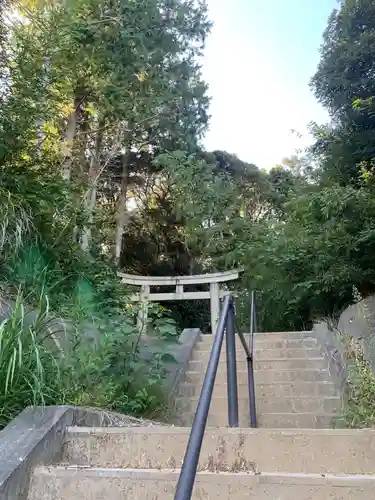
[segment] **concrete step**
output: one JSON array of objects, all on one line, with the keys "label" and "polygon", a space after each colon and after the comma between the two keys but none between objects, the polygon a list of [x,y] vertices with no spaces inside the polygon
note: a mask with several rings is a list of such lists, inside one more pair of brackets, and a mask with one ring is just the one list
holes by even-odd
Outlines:
[{"label": "concrete step", "polygon": [[338,414],[318,413],[313,413],[262,413],[258,415],[258,424],[260,427],[286,429],[328,429],[332,428],[333,421],[338,418]]},{"label": "concrete step", "polygon": [[[293,413],[294,412],[278,413],[274,412],[270,413],[260,413],[257,408],[257,416],[258,426],[273,429],[329,429],[333,427],[333,421],[340,416],[336,413],[333,414],[324,412],[316,413],[318,412]],[[223,427],[228,426],[228,410],[220,412],[210,412],[208,418],[207,425],[210,427]],[[170,420],[176,425],[190,427],[193,423],[195,411],[186,412],[179,414],[176,418]],[[250,426],[249,410],[245,408],[239,414],[239,426],[242,427]]]},{"label": "concrete step", "polygon": [[[318,357],[316,358],[302,358],[288,359],[290,358],[280,359],[254,360],[254,370],[290,370],[311,369],[315,369],[317,370],[327,368],[328,364],[324,357]],[[196,361],[190,361],[188,369],[192,371],[200,371],[204,372],[206,370],[208,361]],[[237,370],[247,370],[247,364],[245,359],[241,359],[237,360]],[[226,358],[220,358],[218,371],[222,371],[226,370]]]},{"label": "concrete step", "polygon": [[[256,349],[254,356],[255,361],[275,359],[291,359],[295,358],[299,359],[306,358],[318,358],[323,356],[319,348],[285,348],[283,349]],[[203,361],[207,362],[210,356],[211,350],[196,350],[193,355],[193,361]],[[237,360],[246,359],[245,350],[237,351]],[[226,359],[226,352],[224,348],[221,354],[221,359]]]},{"label": "concrete step", "polygon": [[[331,378],[328,369],[305,369],[289,370],[291,369],[277,370],[266,369],[262,370],[256,370],[254,374],[255,384],[265,384],[293,382],[331,382]],[[190,368],[185,374],[185,381],[201,387],[204,377],[204,371],[192,371]],[[248,372],[238,367],[237,378],[239,384],[246,384],[248,379]],[[226,382],[227,375],[225,370],[218,370],[216,378],[216,384],[222,384]]]},{"label": "concrete step", "polygon": [[[288,339],[306,337],[314,337],[314,332],[310,330],[306,331],[289,331],[267,332],[258,332],[254,333],[254,337],[260,339],[264,337],[269,337],[285,339],[286,338]],[[212,339],[214,336],[210,334],[204,334],[200,337],[202,342],[213,340]],[[245,337],[250,335],[249,332],[244,332]]]},{"label": "concrete step", "polygon": [[[341,398],[337,397],[314,398],[310,397],[288,398],[279,397],[274,399],[262,398],[257,398],[256,403],[257,413],[260,415],[264,413],[318,413],[336,414],[340,413],[342,405]],[[186,398],[180,397],[175,400],[175,408],[178,414],[185,412],[191,413],[196,411],[197,406],[199,399],[199,397]],[[210,414],[215,415],[223,413],[226,414],[228,407],[228,400],[226,395],[221,397],[213,397],[210,407]],[[240,414],[248,414],[249,408],[249,398],[248,395],[238,398],[238,405]]]},{"label": "concrete step", "polygon": [[[267,471],[280,472],[350,474],[367,474],[375,472],[375,429],[357,430],[348,429],[342,430],[336,429],[280,430],[261,428],[256,429],[244,428],[219,428],[206,430],[200,455],[199,470],[220,471],[233,471],[238,469],[238,464],[242,464],[242,469],[247,468],[261,472]],[[150,426],[151,427],[111,428],[92,428],[76,427],[68,428],[64,448],[64,463],[91,467],[161,469],[181,467],[190,432],[190,428]]]},{"label": "concrete step", "polygon": [[[311,337],[293,338],[280,339],[271,336],[266,338],[262,337],[258,339],[257,335],[254,339],[254,346],[256,351],[267,349],[277,349],[279,350],[293,348],[315,348],[319,347],[315,338]],[[195,350],[201,350],[210,351],[212,347],[212,339],[209,340],[201,341],[196,345]],[[236,340],[236,348],[238,352],[243,352],[244,350],[238,337]],[[246,339],[249,343],[249,335],[246,335]],[[223,351],[225,348],[225,342],[223,345]]]},{"label": "concrete step", "polygon": [[[310,396],[314,397],[335,396],[337,392],[333,383],[327,382],[290,382],[292,383],[270,384],[256,384],[256,398],[263,398],[290,397]],[[189,397],[200,396],[201,386],[186,382],[181,384],[179,389],[178,396]],[[213,397],[227,394],[227,383],[215,384]],[[238,394],[244,396],[248,394],[248,385],[246,381],[244,384],[238,384]]]},{"label": "concrete step", "polygon": [[[198,472],[192,498],[198,500],[220,498],[224,500],[241,500],[248,499],[267,500],[271,498],[281,500],[296,498],[303,500],[351,499],[372,500],[375,494],[375,478],[371,476],[351,476],[311,475],[268,473],[257,474],[245,472],[222,473]],[[88,469],[56,467],[39,467],[34,472],[29,500],[101,500],[105,499],[120,500],[131,498],[135,500],[173,500],[180,471],[165,470],[108,469],[92,468]]]},{"label": "concrete step", "polygon": [[[271,342],[279,341],[283,342],[293,340],[303,341],[308,340],[316,340],[315,333],[311,331],[295,332],[292,331],[288,332],[276,332],[254,333],[254,342],[265,341],[273,341]],[[207,335],[202,335],[200,342],[200,344],[212,345],[212,343],[214,336],[209,334]],[[245,339],[249,340],[250,334],[245,332]]]}]

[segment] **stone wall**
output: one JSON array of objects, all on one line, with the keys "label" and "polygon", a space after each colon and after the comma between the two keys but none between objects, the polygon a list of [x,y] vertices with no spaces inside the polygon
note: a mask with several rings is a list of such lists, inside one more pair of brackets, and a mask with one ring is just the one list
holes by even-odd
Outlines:
[{"label": "stone wall", "polygon": [[375,373],[375,296],[370,296],[365,299],[348,307],[341,315],[338,324],[338,329],[341,334],[352,337],[358,341],[362,347],[364,356],[371,364],[373,370]]},{"label": "stone wall", "polygon": [[363,300],[346,308],[340,316],[339,321],[334,324],[327,322],[322,322],[314,324],[314,332],[329,362],[329,369],[332,377],[341,394],[345,393],[349,365],[344,346],[344,338],[352,338],[359,342],[365,359],[369,361],[375,374],[375,296],[371,296]]},{"label": "stone wall", "polygon": [[345,393],[346,382],[348,374],[345,351],[339,332],[326,322],[320,322],[315,324],[313,330],[328,362],[330,374],[335,384],[341,395]]}]

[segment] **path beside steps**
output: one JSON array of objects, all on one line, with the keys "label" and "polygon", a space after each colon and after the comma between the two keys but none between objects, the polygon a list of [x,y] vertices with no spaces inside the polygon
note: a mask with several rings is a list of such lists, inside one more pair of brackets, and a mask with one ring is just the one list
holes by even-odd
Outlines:
[{"label": "path beside steps", "polygon": [[[209,418],[209,425],[204,438],[193,496],[193,500],[221,499],[226,500],[295,500],[371,500],[375,498],[375,430],[330,430],[331,421],[340,413],[341,404],[329,375],[326,362],[310,332],[287,332],[283,333],[257,334],[255,340],[257,409],[260,429],[249,429],[247,376],[244,365],[242,347],[237,345],[239,376],[239,403],[242,428],[227,428],[225,352],[222,356]],[[199,395],[212,341],[211,337],[204,337],[198,344],[176,401],[176,421],[180,426],[157,426],[122,428],[69,428],[66,433],[62,462],[55,466],[35,468],[29,494],[29,500],[154,500],[173,500],[176,486],[190,432],[190,427]]]}]

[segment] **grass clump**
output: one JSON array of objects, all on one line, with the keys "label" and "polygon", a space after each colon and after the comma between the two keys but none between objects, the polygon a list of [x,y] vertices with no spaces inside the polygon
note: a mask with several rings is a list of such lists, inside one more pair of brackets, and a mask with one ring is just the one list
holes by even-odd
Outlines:
[{"label": "grass clump", "polygon": [[49,319],[48,308],[48,301],[41,302],[40,307],[32,324],[29,323],[29,318],[25,311],[22,295],[18,294],[11,316],[0,324],[0,427],[2,427],[28,405],[42,405],[53,404],[58,398],[58,392],[61,381],[59,363],[53,354],[53,350],[46,348],[50,334],[48,326]]},{"label": "grass clump", "polygon": [[345,340],[345,348],[347,360],[348,372],[346,391],[345,406],[343,418],[346,427],[353,428],[368,428],[375,427],[375,375],[372,369],[370,362],[365,359],[363,349],[359,341],[351,338]]}]

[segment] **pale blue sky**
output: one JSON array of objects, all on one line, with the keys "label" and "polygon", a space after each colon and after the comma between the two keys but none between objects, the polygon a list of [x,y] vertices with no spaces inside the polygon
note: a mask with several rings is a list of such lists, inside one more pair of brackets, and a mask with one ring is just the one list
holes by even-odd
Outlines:
[{"label": "pale blue sky", "polygon": [[[322,41],[322,34],[332,9],[337,6],[337,0],[208,0],[211,19],[215,24],[207,44],[203,65],[204,76],[209,85],[209,93],[212,97],[210,129],[204,142],[207,149],[222,149],[236,154],[246,161],[252,162],[263,168],[270,167],[310,141],[306,133],[306,126],[310,121],[325,122],[328,118],[326,113],[317,102],[308,85],[319,61],[319,47]],[[304,134],[304,139],[298,139],[290,130],[295,129]]]}]

